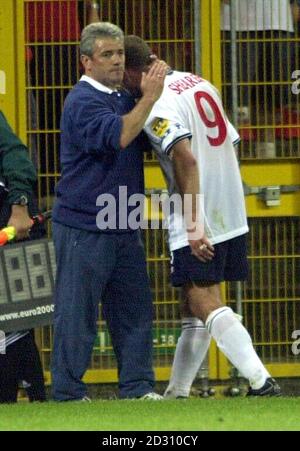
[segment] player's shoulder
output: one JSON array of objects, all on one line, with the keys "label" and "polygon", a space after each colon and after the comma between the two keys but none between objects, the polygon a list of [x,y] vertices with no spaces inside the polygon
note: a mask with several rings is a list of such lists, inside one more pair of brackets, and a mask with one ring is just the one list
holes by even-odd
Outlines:
[{"label": "player's shoulder", "polygon": [[172,70],[167,74],[166,79],[166,85],[170,87],[172,87],[172,83],[180,82],[192,85],[195,84],[202,82],[204,79],[198,75],[194,74],[194,73],[175,70]]},{"label": "player's shoulder", "polygon": [[218,94],[217,88],[208,81],[199,75],[191,72],[187,72],[181,71],[173,70],[167,75],[165,83],[166,94],[171,95],[172,93],[175,97],[181,94],[187,90],[201,88],[201,90],[205,90],[213,92]]}]

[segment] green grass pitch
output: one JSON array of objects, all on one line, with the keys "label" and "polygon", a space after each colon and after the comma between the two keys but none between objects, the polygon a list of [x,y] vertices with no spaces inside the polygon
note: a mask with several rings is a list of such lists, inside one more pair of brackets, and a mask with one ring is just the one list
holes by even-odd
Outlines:
[{"label": "green grass pitch", "polygon": [[300,398],[252,398],[199,399],[156,401],[140,401],[98,400],[91,403],[77,402],[59,403],[49,402],[44,404],[23,402],[13,405],[0,405],[0,431],[7,431],[38,430],[48,431],[141,431],[191,431],[266,430],[270,431],[289,430],[300,430]]}]

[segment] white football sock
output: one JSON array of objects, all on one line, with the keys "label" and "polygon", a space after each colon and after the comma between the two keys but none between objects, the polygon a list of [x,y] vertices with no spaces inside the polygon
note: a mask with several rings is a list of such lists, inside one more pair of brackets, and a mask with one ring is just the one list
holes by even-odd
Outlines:
[{"label": "white football sock", "polygon": [[258,389],[262,387],[267,379],[270,375],[259,358],[254,349],[250,335],[229,307],[222,307],[213,311],[208,317],[206,321],[206,327],[216,342],[219,348],[244,377],[248,379],[250,384],[253,389]]},{"label": "white football sock", "polygon": [[208,350],[211,338],[203,322],[196,318],[182,318],[182,331],[176,347],[173,363],[170,381],[165,393],[165,397],[176,397],[181,396],[185,397],[189,396],[191,386],[204,359]]}]

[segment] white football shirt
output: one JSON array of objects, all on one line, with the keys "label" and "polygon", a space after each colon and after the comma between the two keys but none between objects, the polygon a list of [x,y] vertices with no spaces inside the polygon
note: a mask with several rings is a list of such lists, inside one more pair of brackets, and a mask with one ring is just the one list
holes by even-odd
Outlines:
[{"label": "white football shirt", "polygon": [[[240,0],[236,3],[237,7],[236,16],[237,21],[236,26],[237,31],[250,31],[279,30],[293,32],[294,30],[292,14],[291,8],[289,0]],[[221,29],[226,30],[230,30],[230,5],[222,2],[221,17]]]},{"label": "white football shirt", "polygon": [[[173,145],[184,138],[190,138],[192,152],[198,162],[200,177],[200,192],[203,196],[203,208],[199,201],[198,212],[203,216],[206,234],[213,244],[222,242],[244,234],[248,231],[243,188],[238,164],[233,144],[239,142],[239,136],[225,115],[219,95],[215,87],[200,77],[189,73],[174,71],[166,77],[164,89],[160,98],[155,104],[145,125],[145,130],[149,137],[160,162],[166,181],[170,195],[177,192],[172,162],[168,155]],[[168,220],[170,250],[172,251],[188,245],[188,238],[181,214],[171,210]]]}]

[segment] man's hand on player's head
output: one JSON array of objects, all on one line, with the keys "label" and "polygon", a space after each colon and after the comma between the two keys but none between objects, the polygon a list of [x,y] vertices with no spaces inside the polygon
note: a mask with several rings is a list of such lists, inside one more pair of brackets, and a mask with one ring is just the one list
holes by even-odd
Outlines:
[{"label": "man's hand on player's head", "polygon": [[163,90],[166,73],[166,62],[159,60],[155,60],[147,72],[143,72],[142,76],[141,85],[141,90],[144,97],[148,97],[156,101],[160,96]]}]

